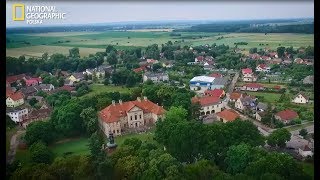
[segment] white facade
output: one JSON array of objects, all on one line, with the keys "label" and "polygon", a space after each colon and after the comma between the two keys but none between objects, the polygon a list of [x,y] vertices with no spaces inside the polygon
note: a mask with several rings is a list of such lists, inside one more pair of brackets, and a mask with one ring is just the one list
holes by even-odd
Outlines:
[{"label": "white facade", "polygon": [[143,82],[147,82],[145,81],[150,80],[156,83],[156,82],[165,81],[169,81],[169,77],[168,74],[164,73],[160,73],[156,74],[144,74],[143,77]]},{"label": "white facade", "polygon": [[15,101],[9,97],[6,99],[6,106],[9,107],[17,107],[23,104],[24,104],[24,99],[22,98],[18,100]]},{"label": "white facade", "polygon": [[302,157],[306,157],[314,155],[313,154],[313,152],[311,150],[305,151],[300,148],[299,149],[299,153]]},{"label": "white facade", "polygon": [[244,110],[244,107],[240,99],[241,98],[237,99],[237,101],[235,103],[235,108],[240,110]]},{"label": "white facade", "polygon": [[253,73],[250,74],[244,74],[243,77],[243,81],[246,82],[255,82],[257,80],[256,75],[255,77]]},{"label": "white facade", "polygon": [[203,106],[201,107],[200,112],[201,115],[205,115],[217,113],[222,111],[223,107],[224,109],[226,104],[225,103],[221,101],[221,102],[214,104]]},{"label": "white facade", "polygon": [[259,66],[257,66],[256,69],[257,72],[266,72],[266,73],[270,72],[271,68],[268,66],[264,67],[266,68],[262,68]]},{"label": "white facade", "polygon": [[308,99],[306,99],[303,95],[299,94],[291,101],[294,103],[300,104],[304,104],[308,103]]},{"label": "white facade", "polygon": [[22,108],[24,109],[21,109],[10,111],[6,113],[11,119],[13,121],[16,123],[21,122],[23,119],[22,118],[28,115],[28,109],[26,108]]}]

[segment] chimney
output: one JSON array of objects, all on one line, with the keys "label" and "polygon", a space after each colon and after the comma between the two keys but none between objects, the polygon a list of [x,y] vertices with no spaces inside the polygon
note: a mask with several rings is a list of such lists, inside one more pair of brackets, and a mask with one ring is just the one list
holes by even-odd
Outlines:
[{"label": "chimney", "polygon": [[120,98],[119,103],[120,104],[122,104],[122,100]]},{"label": "chimney", "polygon": [[141,98],[139,97],[137,97],[137,101],[141,102]]},{"label": "chimney", "polygon": [[147,97],[145,95],[144,98],[145,102],[147,99]]},{"label": "chimney", "polygon": [[112,100],[112,105],[115,106],[115,100]]}]

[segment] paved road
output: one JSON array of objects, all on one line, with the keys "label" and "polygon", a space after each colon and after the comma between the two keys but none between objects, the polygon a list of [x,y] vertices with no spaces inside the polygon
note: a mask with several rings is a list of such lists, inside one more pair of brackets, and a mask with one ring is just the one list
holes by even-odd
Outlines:
[{"label": "paved road", "polygon": [[228,93],[231,94],[233,92],[235,85],[236,84],[240,74],[239,73],[238,71],[234,76],[232,81],[231,82],[229,86]]},{"label": "paved road", "polygon": [[25,132],[25,130],[18,130],[11,138],[10,144],[10,148],[7,156],[7,163],[11,164],[14,160],[15,154],[16,154],[16,150],[19,143],[19,141],[17,139],[19,136]]}]

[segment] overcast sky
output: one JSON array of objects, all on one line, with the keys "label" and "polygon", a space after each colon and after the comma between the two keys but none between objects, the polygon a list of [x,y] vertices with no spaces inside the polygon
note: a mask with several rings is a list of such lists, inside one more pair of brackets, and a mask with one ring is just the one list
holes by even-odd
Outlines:
[{"label": "overcast sky", "polygon": [[[290,1],[282,1],[260,2],[260,3],[252,1],[228,2],[205,2],[207,1],[199,2],[149,2],[151,3],[145,2],[89,2],[74,1],[66,2],[47,2],[27,3],[23,2],[26,6],[35,5],[44,5],[55,6],[59,12],[67,13],[65,20],[48,20],[44,21],[44,25],[63,24],[78,24],[101,23],[110,22],[133,21],[171,20],[229,20],[252,19],[264,19],[287,18],[297,18],[314,17],[314,3],[311,1],[304,2]],[[26,22],[12,21],[12,4],[18,3],[14,1],[7,2],[6,13],[7,27],[20,26],[27,26]]]}]

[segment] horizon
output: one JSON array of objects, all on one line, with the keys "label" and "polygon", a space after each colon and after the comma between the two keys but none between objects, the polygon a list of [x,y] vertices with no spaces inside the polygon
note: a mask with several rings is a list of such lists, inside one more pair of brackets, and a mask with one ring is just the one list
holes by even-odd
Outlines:
[{"label": "horizon", "polygon": [[[43,24],[34,26],[40,27],[77,25],[100,24],[107,24],[129,22],[129,23],[134,22],[183,21],[233,21],[256,20],[291,19],[314,19],[314,3],[308,1],[306,2],[290,2],[290,5],[286,2],[243,2],[239,3],[235,2],[202,2],[198,3],[192,2],[184,2],[184,5],[179,2],[167,2],[163,3],[157,2],[134,2],[130,3],[116,2],[94,2],[96,3],[80,2],[78,4],[67,2],[42,2],[38,3],[30,2],[24,2],[25,5],[30,6],[34,5],[43,6],[56,6],[59,12],[66,12],[66,20],[46,20]],[[7,1],[6,8],[6,24],[7,28],[22,27],[32,27],[24,21],[12,21],[12,4],[16,3],[12,1]],[[88,11],[87,16],[83,16],[83,11]],[[249,9],[249,11],[243,11],[243,9]],[[272,13],[268,13],[271,8]]]}]

